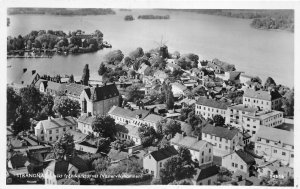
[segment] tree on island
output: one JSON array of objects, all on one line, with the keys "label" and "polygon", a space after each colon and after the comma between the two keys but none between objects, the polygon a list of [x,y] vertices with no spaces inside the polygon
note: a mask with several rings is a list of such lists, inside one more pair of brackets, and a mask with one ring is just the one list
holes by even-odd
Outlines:
[{"label": "tree on island", "polygon": [[88,84],[90,76],[89,66],[90,65],[86,64],[83,70],[82,80],[82,84],[88,86]]},{"label": "tree on island", "polygon": [[57,96],[54,101],[53,110],[53,111],[57,113],[63,117],[71,116],[74,117],[78,117],[78,114],[79,116],[81,110],[79,102],[75,100],[72,100],[66,96]]},{"label": "tree on island", "polygon": [[113,139],[116,133],[116,124],[114,119],[109,116],[103,116],[97,115],[94,120],[93,120],[91,125],[94,132],[96,132],[102,137],[110,137],[108,138]]},{"label": "tree on island", "polygon": [[75,83],[74,77],[73,74],[71,74],[68,81],[70,83]]},{"label": "tree on island", "polygon": [[225,122],[225,120],[222,116],[217,114],[218,115],[214,115],[213,118],[213,122],[214,122],[216,126],[223,126]]},{"label": "tree on island", "polygon": [[99,75],[101,76],[105,74],[108,70],[106,66],[105,66],[103,62],[102,62],[99,67],[98,72]]},{"label": "tree on island", "polygon": [[268,77],[265,82],[264,87],[266,89],[270,88],[269,87],[273,88],[277,85],[276,84],[273,78],[269,77]]},{"label": "tree on island", "polygon": [[131,15],[126,15],[124,18],[125,21],[130,21],[134,20],[133,16]]}]

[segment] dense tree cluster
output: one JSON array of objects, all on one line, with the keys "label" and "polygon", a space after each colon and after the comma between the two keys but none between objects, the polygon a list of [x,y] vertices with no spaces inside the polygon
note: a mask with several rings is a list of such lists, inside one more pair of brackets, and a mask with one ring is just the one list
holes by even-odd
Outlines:
[{"label": "dense tree cluster", "polygon": [[80,113],[81,109],[80,105],[78,101],[74,100],[71,99],[66,96],[62,95],[64,96],[56,96],[54,100],[54,102],[53,111],[59,114],[60,116],[65,117],[70,116],[74,117],[78,117]]},{"label": "dense tree cluster", "polygon": [[108,138],[113,139],[116,133],[116,124],[114,119],[109,116],[103,116],[97,115],[93,121],[91,125],[94,132],[98,133],[101,137],[110,137]]},{"label": "dense tree cluster", "polygon": [[142,126],[138,128],[139,136],[140,137],[142,141],[142,145],[145,147],[150,146],[154,143],[156,138],[157,138],[157,134],[153,127],[151,126],[150,126],[143,124]]},{"label": "dense tree cluster", "polygon": [[133,140],[126,140],[122,139],[118,139],[116,140],[111,143],[111,147],[116,150],[124,150],[129,147],[134,145],[135,144]]},{"label": "dense tree cluster", "polygon": [[176,133],[181,133],[181,125],[178,121],[174,120],[170,120],[164,119],[160,121],[157,126],[157,132],[163,135],[167,136],[171,135],[172,138]]}]

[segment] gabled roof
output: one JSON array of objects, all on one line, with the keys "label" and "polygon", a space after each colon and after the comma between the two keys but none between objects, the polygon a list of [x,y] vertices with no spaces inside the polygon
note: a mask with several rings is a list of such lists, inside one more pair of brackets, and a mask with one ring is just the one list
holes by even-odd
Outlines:
[{"label": "gabled roof", "polygon": [[51,81],[47,81],[46,88],[49,89],[54,90],[52,91],[57,91],[57,92],[62,90],[63,86],[61,83],[59,83]]},{"label": "gabled roof", "polygon": [[38,123],[36,127],[36,128],[41,129],[45,129],[45,130],[68,126],[75,126],[77,124],[76,120],[72,117],[70,116],[68,116],[64,118],[58,118],[47,120],[43,120]]},{"label": "gabled roof", "polygon": [[187,87],[186,86],[181,84],[177,82],[173,83],[171,83],[173,89],[173,87],[176,87],[183,91],[187,90]]},{"label": "gabled roof", "polygon": [[89,170],[89,168],[86,162],[87,161],[85,161],[81,158],[78,156],[74,156],[70,161],[70,163],[76,167],[77,169],[78,167],[78,171],[79,173],[84,172]]},{"label": "gabled roof", "polygon": [[280,92],[274,91],[266,91],[260,90],[256,91],[252,89],[245,89],[244,93],[244,97],[260,99],[261,100],[267,100],[269,101],[277,99],[283,97],[278,93]]},{"label": "gabled roof", "polygon": [[230,71],[229,74],[229,80],[232,81],[238,80],[240,76],[241,72],[237,71]]},{"label": "gabled roof", "polygon": [[29,71],[27,71],[21,75],[15,82],[16,83],[18,83],[24,85],[29,85],[34,84],[33,82],[36,77],[38,77],[39,80],[40,77],[38,73],[31,74],[33,73]]},{"label": "gabled roof", "polygon": [[144,119],[144,121],[155,123],[156,123],[162,120],[163,118],[164,117],[154,114],[151,114],[147,115]]},{"label": "gabled roof", "polygon": [[120,151],[113,149],[111,149],[107,155],[108,157],[114,161],[118,160],[122,160],[128,158],[128,155],[130,155],[126,152]]},{"label": "gabled roof", "polygon": [[241,149],[235,152],[246,164],[255,164],[255,160],[253,156],[248,153],[247,153]]},{"label": "gabled roof", "polygon": [[29,160],[26,154],[27,153],[17,153],[13,155],[10,159],[11,163],[14,169],[15,168],[26,167],[25,165]]},{"label": "gabled roof", "polygon": [[231,109],[243,111],[248,113],[249,112],[251,113],[256,111],[259,110],[255,107],[249,106],[243,104],[239,104],[237,105],[233,105],[228,107],[228,109]]},{"label": "gabled roof", "polygon": [[208,141],[201,140],[197,140],[197,138],[189,136],[182,136],[182,134],[178,133],[177,133],[174,138],[171,139],[170,142],[172,144],[188,148],[193,150],[200,151],[202,148],[207,142]]},{"label": "gabled roof", "polygon": [[149,66],[146,64],[144,63],[139,67],[138,72],[138,73],[143,74],[145,73],[145,71]]},{"label": "gabled roof", "polygon": [[93,120],[94,122],[95,117],[93,116],[88,116],[88,114],[84,114],[80,116],[77,121],[83,123],[88,124],[92,124]]},{"label": "gabled roof", "polygon": [[78,141],[83,141],[88,135],[71,129],[70,129],[65,132],[72,135],[75,142]]},{"label": "gabled roof", "polygon": [[160,149],[156,151],[151,152],[150,155],[157,161],[159,161],[169,158],[178,154],[177,150],[172,146],[167,147],[162,149]]},{"label": "gabled roof", "polygon": [[146,110],[142,110],[140,109],[132,111],[128,109],[121,108],[121,107],[114,106],[109,110],[108,115],[112,115],[122,117],[131,119],[132,118],[136,118],[137,114],[138,115],[141,117],[138,119],[144,119],[148,114],[149,116],[150,111]]},{"label": "gabled roof", "polygon": [[268,139],[269,140],[279,142],[279,140],[281,144],[295,145],[294,144],[294,132],[278,129],[270,127],[262,126],[261,125],[256,135],[255,141],[257,141],[258,138]]},{"label": "gabled roof", "polygon": [[79,97],[84,89],[89,87],[86,86],[81,84],[71,83],[65,83],[64,85],[63,83],[61,90],[67,94],[65,95],[70,95]]},{"label": "gabled roof", "polygon": [[61,175],[66,175],[68,174],[69,162],[63,160],[61,161],[54,161],[54,173],[56,176]]},{"label": "gabled roof", "polygon": [[215,108],[227,110],[227,108],[231,103],[229,102],[219,101],[212,99],[207,99],[206,97],[200,96],[202,97],[199,97],[197,102],[195,102],[199,105],[201,105]]},{"label": "gabled roof", "polygon": [[219,172],[219,167],[215,166],[217,165],[213,165],[208,167],[207,167],[203,169],[197,169],[197,173],[194,177],[194,181],[195,180],[198,182],[204,179],[217,175]]},{"label": "gabled roof", "polygon": [[109,84],[111,85],[107,85],[96,87],[85,88],[84,90],[86,93],[89,99],[90,100],[95,101],[99,101],[107,99],[114,97],[119,96],[119,92],[115,84]]},{"label": "gabled roof", "polygon": [[212,124],[207,124],[202,130],[203,133],[212,135],[218,137],[224,138],[230,140],[234,138],[239,132],[239,130],[235,128],[230,129],[222,127],[216,126],[210,125]]}]

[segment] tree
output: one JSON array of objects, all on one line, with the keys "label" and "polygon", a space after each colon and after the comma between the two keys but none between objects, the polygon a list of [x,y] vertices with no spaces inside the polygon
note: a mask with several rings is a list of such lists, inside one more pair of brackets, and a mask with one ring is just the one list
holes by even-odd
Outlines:
[{"label": "tree", "polygon": [[294,89],[293,89],[289,91],[285,93],[285,94],[282,100],[282,105],[283,103],[282,107],[284,111],[284,114],[287,116],[294,116]]},{"label": "tree", "polygon": [[134,145],[135,144],[133,140],[126,140],[119,139],[115,140],[115,141],[111,143],[111,147],[116,150],[123,150],[129,147]]},{"label": "tree", "polygon": [[179,157],[180,157],[185,164],[191,164],[192,162],[192,156],[190,152],[187,148],[183,147],[179,147],[178,152]]},{"label": "tree", "polygon": [[70,83],[74,83],[75,82],[73,74],[71,74],[68,81]]},{"label": "tree", "polygon": [[218,115],[214,115],[213,118],[213,122],[214,122],[216,126],[223,126],[225,122],[225,120],[222,116],[217,114]]},{"label": "tree", "polygon": [[160,149],[164,149],[165,148],[170,147],[170,143],[168,139],[166,138],[168,137],[163,137],[158,144],[158,148]]},{"label": "tree", "polygon": [[172,56],[174,57],[172,58],[179,59],[180,57],[180,53],[177,51],[175,51]]},{"label": "tree", "polygon": [[168,110],[175,108],[174,107],[174,98],[173,93],[171,89],[171,86],[170,86],[167,92],[166,99],[166,105]]},{"label": "tree", "polygon": [[275,87],[276,85],[276,84],[273,78],[269,77],[268,77],[265,82],[264,87],[266,89],[268,89],[270,87]]},{"label": "tree", "polygon": [[92,162],[92,166],[94,169],[95,170],[99,173],[100,172],[107,170],[107,169],[110,165],[110,163],[108,159],[109,158],[103,157],[101,157],[97,159]]},{"label": "tree", "polygon": [[66,96],[57,96],[54,101],[53,111],[57,113],[63,117],[69,116],[76,117],[78,116],[81,110],[79,102],[75,100],[72,100]]},{"label": "tree", "polygon": [[130,86],[126,89],[128,90],[127,99],[130,102],[134,102],[140,99],[144,98],[144,94],[138,89],[140,89],[140,85],[133,85],[131,86]]},{"label": "tree", "polygon": [[109,137],[105,138],[102,138],[98,139],[97,143],[97,147],[100,152],[102,152],[107,153],[109,150],[111,142],[109,141],[111,141]]},{"label": "tree", "polygon": [[52,96],[48,94],[44,95],[43,94],[42,99],[40,105],[41,111],[37,113],[39,114],[36,116],[37,120],[42,120],[47,119],[48,116],[52,116],[54,115],[53,108],[54,104],[54,100]]},{"label": "tree", "polygon": [[102,62],[99,67],[98,72],[99,75],[101,76],[108,71],[107,67],[105,66],[103,62]]},{"label": "tree", "polygon": [[88,82],[90,77],[89,65],[87,64],[86,64],[83,70],[82,80],[82,84],[88,86]]},{"label": "tree", "polygon": [[7,125],[9,125],[17,118],[16,111],[17,107],[21,104],[21,97],[18,95],[16,93],[13,89],[14,88],[8,87],[7,90]]},{"label": "tree", "polygon": [[138,48],[129,54],[129,57],[133,60],[137,59],[138,58],[143,56],[144,54],[144,52],[142,48],[140,47],[138,47]]},{"label": "tree", "polygon": [[180,113],[179,120],[184,121],[186,121],[190,112],[192,112],[192,110],[193,110],[191,106],[186,107],[182,108]]},{"label": "tree", "polygon": [[251,82],[258,82],[260,85],[262,82],[262,80],[257,76],[253,78],[251,78]]},{"label": "tree", "polygon": [[104,56],[105,61],[110,64],[114,64],[115,65],[119,63],[123,60],[124,56],[124,55],[121,50],[115,50],[113,51],[112,51],[108,53]]},{"label": "tree", "polygon": [[116,134],[116,124],[114,119],[109,116],[103,116],[97,115],[94,120],[93,120],[91,125],[94,132],[96,132],[102,137],[110,137],[108,138],[113,139],[115,134]]},{"label": "tree", "polygon": [[150,126],[143,124],[142,126],[138,128],[139,138],[140,136],[142,144],[144,147],[151,146],[156,138],[156,133],[153,127],[151,126]]},{"label": "tree", "polygon": [[172,182],[176,180],[177,181],[188,178],[192,178],[193,176],[196,172],[194,167],[190,165],[187,164],[186,161],[184,161],[182,157],[178,156],[174,156],[166,161],[163,166],[163,167],[160,171],[161,181],[162,179],[162,184],[167,184]]},{"label": "tree", "polygon": [[20,105],[16,110],[16,118],[13,122],[12,125],[12,129],[15,135],[17,135],[19,132],[28,130],[29,129],[31,124],[30,122],[30,118],[27,113],[28,108],[27,110],[26,106],[22,105]]},{"label": "tree", "polygon": [[166,136],[170,135],[173,136],[177,133],[181,133],[181,124],[178,122],[174,120],[167,121],[169,120],[166,119],[161,120],[158,124],[158,127],[161,133]]},{"label": "tree", "polygon": [[31,86],[23,88],[20,90],[21,102],[24,107],[26,107],[28,116],[32,118],[34,118],[40,110],[40,106],[39,105],[41,101],[42,97],[38,89],[33,86]]}]

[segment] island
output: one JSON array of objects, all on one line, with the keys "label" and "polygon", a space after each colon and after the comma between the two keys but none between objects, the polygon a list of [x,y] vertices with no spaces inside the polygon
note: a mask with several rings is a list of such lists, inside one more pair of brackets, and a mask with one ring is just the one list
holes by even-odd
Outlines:
[{"label": "island", "polygon": [[126,15],[124,18],[125,21],[133,21],[134,19],[135,18],[131,15]]},{"label": "island", "polygon": [[102,15],[117,14],[113,10],[109,8],[105,9],[101,8],[82,8],[78,9],[62,8],[54,8],[56,9],[50,8],[10,8],[8,9],[8,13],[9,15],[24,14],[36,14],[55,15],[63,15],[67,16],[78,15],[82,16],[89,15]]},{"label": "island", "polygon": [[65,55],[72,54],[76,54],[94,52],[101,49],[105,48],[109,48],[113,47],[110,44],[103,40],[103,33],[97,29],[94,33],[88,34],[81,30],[74,31],[67,34],[62,31],[58,31],[48,30],[47,33],[44,29],[39,31],[32,31],[28,34],[24,36],[19,35],[19,36],[13,38],[9,36],[7,39],[7,58],[51,58],[55,54],[61,54]]},{"label": "island", "polygon": [[163,16],[159,15],[140,15],[139,14],[138,19],[170,19],[170,16],[168,15]]}]

